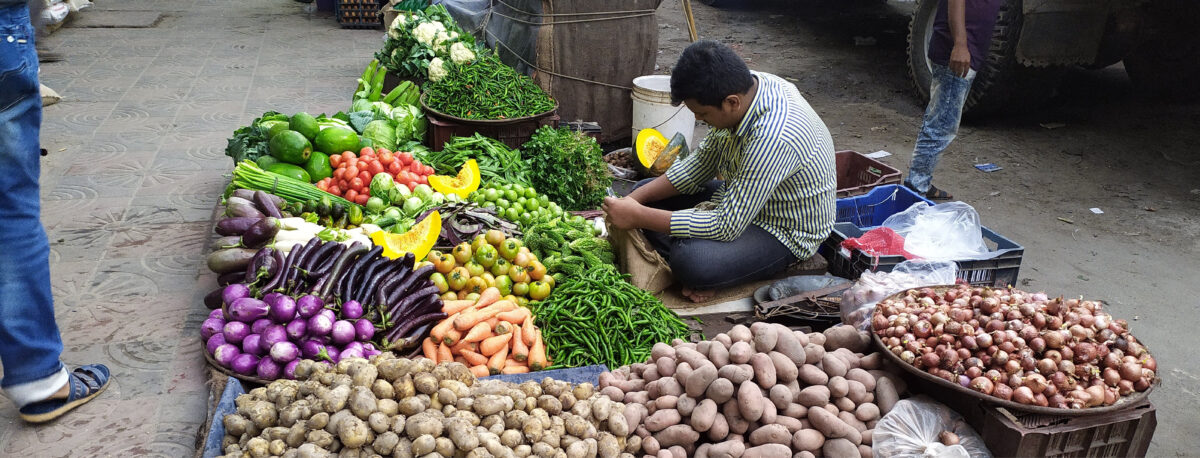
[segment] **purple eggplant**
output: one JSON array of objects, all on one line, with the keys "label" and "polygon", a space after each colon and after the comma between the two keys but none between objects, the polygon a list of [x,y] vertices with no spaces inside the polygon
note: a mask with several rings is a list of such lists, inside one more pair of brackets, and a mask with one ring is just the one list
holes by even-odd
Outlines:
[{"label": "purple eggplant", "polygon": [[300,318],[296,318],[296,319],[288,323],[285,327],[289,340],[296,342],[301,342],[303,338],[307,335],[307,320]]},{"label": "purple eggplant", "polygon": [[344,360],[350,358],[363,358],[363,351],[361,347],[356,347],[352,348],[347,348],[342,351],[339,355],[339,361]]},{"label": "purple eggplant", "polygon": [[222,306],[222,297],[223,287],[218,287],[206,294],[203,300],[205,306],[209,309],[220,309]]},{"label": "purple eggplant", "polygon": [[334,311],[329,309],[324,309],[319,312],[320,315],[324,315],[328,317],[331,321],[336,321],[337,317]]},{"label": "purple eggplant", "polygon": [[336,347],[330,346],[325,349],[326,350],[327,360],[328,361],[335,364],[340,360],[341,353]]},{"label": "purple eggplant", "polygon": [[218,309],[214,310],[212,310],[208,316],[208,318],[220,318],[224,321],[224,315],[222,310]]},{"label": "purple eggplant", "polygon": [[253,203],[264,213],[272,217],[279,218],[283,217],[275,200],[271,199],[272,195],[260,190],[256,190],[254,193]]},{"label": "purple eggplant", "polygon": [[297,346],[293,343],[289,341],[281,341],[283,342],[278,342],[271,347],[270,354],[271,359],[281,364],[285,364],[299,357],[300,352]]},{"label": "purple eggplant", "polygon": [[250,323],[256,320],[267,316],[269,309],[268,305],[264,301],[250,297],[245,297],[236,300],[230,304],[228,308],[230,316],[234,320],[246,323]]},{"label": "purple eggplant", "polygon": [[241,235],[246,232],[249,228],[262,219],[262,217],[234,217],[222,219],[216,224],[215,231],[218,234],[224,236]]},{"label": "purple eggplant", "polygon": [[238,321],[232,321],[225,324],[223,328],[223,334],[227,343],[234,344],[241,344],[245,337],[251,334],[250,330],[250,326],[245,323]]},{"label": "purple eggplant", "polygon": [[251,325],[251,332],[256,334],[260,334],[265,331],[267,327],[268,327],[275,323],[268,318],[261,318],[254,321]]},{"label": "purple eggplant", "polygon": [[354,341],[347,344],[342,347],[343,352],[347,350],[355,349],[361,351],[365,349],[363,343],[358,341]]},{"label": "purple eggplant", "polygon": [[274,303],[280,296],[283,296],[283,294],[278,292],[268,292],[262,296],[262,300],[269,305]]},{"label": "purple eggplant", "polygon": [[321,359],[322,355],[325,355],[325,346],[319,341],[314,339],[310,339],[303,342],[300,347],[302,358],[316,360]]},{"label": "purple eggplant", "polygon": [[282,370],[281,366],[268,357],[264,357],[259,360],[255,371],[257,376],[260,378],[268,380],[274,380],[280,377]]},{"label": "purple eggplant", "polygon": [[284,378],[291,380],[295,380],[295,370],[301,360],[295,359],[285,365],[283,369],[283,374]]},{"label": "purple eggplant", "polygon": [[206,350],[210,353],[208,354],[213,354],[219,346],[227,343],[222,333],[217,333],[207,339],[206,344]]},{"label": "purple eggplant", "polygon": [[292,321],[296,316],[297,305],[294,299],[288,296],[280,296],[272,305],[270,303],[268,315],[274,322],[282,324]]},{"label": "purple eggplant", "polygon": [[222,292],[222,299],[224,304],[231,304],[238,299],[252,296],[250,290],[247,285],[239,283],[234,283],[225,287]]},{"label": "purple eggplant", "polygon": [[214,350],[213,355],[214,360],[219,364],[225,367],[229,367],[236,357],[241,354],[241,353],[235,345],[227,343],[219,346]]},{"label": "purple eggplant", "polygon": [[250,354],[242,353],[235,358],[229,367],[237,374],[251,376],[255,374],[257,365],[261,357]]},{"label": "purple eggplant", "polygon": [[259,220],[244,231],[241,235],[241,245],[248,248],[261,248],[274,239],[280,229],[281,225],[278,219],[274,217],[267,217]]},{"label": "purple eggplant", "polygon": [[249,334],[242,342],[242,352],[257,356],[261,356],[265,353],[261,347],[261,334]]},{"label": "purple eggplant", "polygon": [[312,336],[326,336],[332,332],[334,321],[324,314],[318,314],[308,319],[307,328],[308,334]]},{"label": "purple eggplant", "polygon": [[244,272],[249,263],[257,253],[259,249],[237,248],[229,248],[213,252],[206,258],[206,264],[211,271],[220,274],[225,274],[235,272]]},{"label": "purple eggplant", "polygon": [[202,323],[201,332],[202,339],[206,341],[211,337],[222,332],[225,324],[225,320],[221,318],[208,318]]},{"label": "purple eggplant", "polygon": [[266,216],[260,211],[256,207],[255,203],[247,199],[243,199],[235,196],[230,196],[226,201],[226,207],[225,216],[230,217],[255,217],[262,218]]},{"label": "purple eggplant", "polygon": [[309,294],[301,297],[297,301],[297,313],[302,318],[310,318],[320,312],[324,307],[324,303],[318,296]]},{"label": "purple eggplant", "polygon": [[276,343],[289,340],[284,325],[272,324],[263,331],[260,346],[264,353],[269,351]]},{"label": "purple eggplant", "polygon": [[355,340],[356,332],[354,325],[350,322],[345,320],[338,320],[333,323],[331,334],[330,334],[332,342],[339,345],[346,345]]},{"label": "purple eggplant", "polygon": [[363,316],[364,312],[363,306],[357,301],[351,300],[344,303],[341,308],[342,319],[351,320],[357,319]]},{"label": "purple eggplant", "polygon": [[355,331],[356,339],[360,341],[368,341],[372,339],[375,333],[375,326],[369,319],[359,319],[353,323]]}]

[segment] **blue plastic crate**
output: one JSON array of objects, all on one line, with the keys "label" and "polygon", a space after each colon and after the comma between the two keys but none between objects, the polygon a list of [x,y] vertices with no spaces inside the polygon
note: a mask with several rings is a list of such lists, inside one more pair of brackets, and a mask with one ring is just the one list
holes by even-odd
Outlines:
[{"label": "blue plastic crate", "polygon": [[[1001,253],[992,259],[956,261],[958,278],[972,285],[1000,287],[1017,284],[1019,270],[1024,250],[1022,246],[986,227],[982,227],[982,235],[989,249]],[[874,257],[856,249],[847,256],[840,247],[844,240],[861,236],[875,227],[859,227],[851,223],[838,222],[834,226],[833,232],[822,245],[820,251],[828,262],[829,272],[840,277],[856,280],[864,271],[890,272],[897,265],[906,259],[900,255]]]},{"label": "blue plastic crate", "polygon": [[918,202],[924,202],[933,205],[931,201],[902,185],[883,185],[875,188],[865,195],[837,199],[836,206],[836,223],[851,223],[859,227],[872,227],[882,225],[887,217],[901,212]]}]

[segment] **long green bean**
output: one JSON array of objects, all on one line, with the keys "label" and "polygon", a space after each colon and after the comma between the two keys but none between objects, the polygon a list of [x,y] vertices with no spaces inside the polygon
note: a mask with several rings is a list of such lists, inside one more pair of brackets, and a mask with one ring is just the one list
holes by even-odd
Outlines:
[{"label": "long green bean", "polygon": [[494,53],[485,53],[471,64],[457,65],[443,78],[435,83],[430,83],[426,89],[426,103],[433,111],[465,119],[494,120],[519,118],[544,113],[554,109],[555,103],[533,80],[501,62]]}]

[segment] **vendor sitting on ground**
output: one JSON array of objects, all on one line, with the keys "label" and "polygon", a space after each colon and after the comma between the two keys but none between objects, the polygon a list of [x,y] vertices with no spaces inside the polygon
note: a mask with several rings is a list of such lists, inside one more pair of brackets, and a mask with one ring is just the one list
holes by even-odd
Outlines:
[{"label": "vendor sitting on ground", "polygon": [[663,176],[643,181],[625,198],[606,198],[602,206],[612,224],[621,229],[643,229],[648,239],[669,263],[674,277],[683,287],[683,294],[695,302],[707,302],[718,289],[770,278],[798,260],[808,260],[831,232],[835,214],[836,172],[832,139],[827,127],[793,85],[776,75],[750,71],[733,49],[708,39],[686,47],[671,74],[671,96],[674,104],[683,103],[712,129],[692,154],[674,163]]}]

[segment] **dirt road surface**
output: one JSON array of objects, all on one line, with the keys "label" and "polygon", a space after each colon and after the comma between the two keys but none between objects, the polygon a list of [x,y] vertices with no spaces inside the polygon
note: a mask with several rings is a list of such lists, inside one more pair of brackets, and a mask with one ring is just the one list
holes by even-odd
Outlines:
[{"label": "dirt road surface", "polygon": [[[1149,456],[1193,456],[1200,432],[1200,360],[1190,353],[1200,346],[1200,333],[1191,328],[1200,305],[1196,288],[1200,265],[1200,150],[1200,105],[1152,102],[1138,96],[1120,64],[1103,70],[1071,72],[1053,99],[1027,114],[965,124],[938,167],[934,182],[977,209],[984,225],[1025,246],[1019,288],[1051,294],[1103,300],[1110,314],[1129,320],[1133,331],[1157,357],[1163,383],[1151,396],[1158,410],[1158,426]],[[909,3],[776,0],[743,0],[718,9],[692,1],[699,36],[731,44],[747,61],[751,69],[778,74],[791,80],[823,117],[839,150],[893,152],[884,162],[905,171],[924,107],[912,94],[904,65]],[[689,41],[680,0],[665,0],[658,12],[660,32],[659,73],[667,73]],[[995,162],[1003,171],[980,173],[973,164]]]}]

